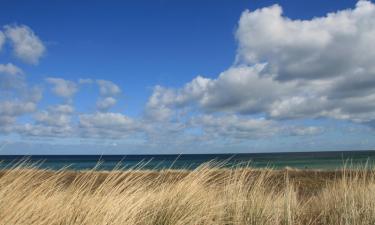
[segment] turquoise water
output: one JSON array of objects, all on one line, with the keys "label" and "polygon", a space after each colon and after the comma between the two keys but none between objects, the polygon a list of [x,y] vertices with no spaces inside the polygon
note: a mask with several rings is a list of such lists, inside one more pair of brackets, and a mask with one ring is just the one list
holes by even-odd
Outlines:
[{"label": "turquoise water", "polygon": [[218,163],[227,167],[249,164],[254,167],[261,168],[267,167],[280,168],[291,167],[305,169],[337,169],[341,168],[345,165],[350,166],[363,166],[366,164],[371,167],[375,165],[375,151],[339,151],[335,152],[315,152],[273,153],[260,153],[238,154],[195,154],[173,155],[106,155],[102,156],[98,155],[27,155],[0,155],[0,167],[5,168],[9,168],[16,165],[21,160],[26,160],[30,163],[36,163],[39,167],[56,170],[66,167],[73,170],[85,170],[95,168],[99,170],[111,170],[117,167],[120,169],[139,168],[144,169],[163,169],[167,168],[180,169],[193,169],[205,163],[212,162]]}]

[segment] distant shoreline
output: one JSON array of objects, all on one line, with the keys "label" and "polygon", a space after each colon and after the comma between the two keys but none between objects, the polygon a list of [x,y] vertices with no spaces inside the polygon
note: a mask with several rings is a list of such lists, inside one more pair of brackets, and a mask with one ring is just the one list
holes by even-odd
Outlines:
[{"label": "distant shoreline", "polygon": [[14,166],[21,160],[26,160],[31,163],[36,163],[42,168],[58,170],[67,167],[74,170],[85,170],[95,168],[98,170],[111,170],[117,167],[128,169],[136,167],[146,169],[153,169],[157,170],[169,168],[176,169],[193,169],[198,167],[203,164],[211,162],[222,163],[227,167],[250,164],[252,167],[261,168],[272,167],[278,169],[289,167],[301,169],[321,169],[330,170],[339,169],[346,165],[358,166],[362,166],[366,164],[369,166],[375,166],[375,151],[370,150],[366,151],[351,151],[317,152],[299,152],[277,153],[250,153],[228,154],[198,154],[164,155],[0,155],[0,168]]},{"label": "distant shoreline", "polygon": [[366,150],[330,150],[324,151],[326,150],[316,151],[291,151],[269,152],[250,152],[228,153],[176,153],[172,154],[168,153],[152,154],[133,154],[135,153],[127,154],[1,154],[0,152],[0,157],[22,157],[29,156],[33,157],[48,156],[52,157],[57,156],[75,157],[76,156],[94,156],[98,157],[103,156],[111,156],[109,157],[117,156],[140,157],[142,156],[147,157],[159,157],[157,156],[166,157],[174,157],[183,155],[186,156],[200,156],[219,155],[217,156],[237,155],[241,156],[242,155],[284,155],[293,154],[293,155],[297,154],[306,155],[325,154],[329,155],[332,154],[336,154],[341,153],[345,154],[362,153],[369,153],[374,152],[375,155],[375,149],[370,149]]}]

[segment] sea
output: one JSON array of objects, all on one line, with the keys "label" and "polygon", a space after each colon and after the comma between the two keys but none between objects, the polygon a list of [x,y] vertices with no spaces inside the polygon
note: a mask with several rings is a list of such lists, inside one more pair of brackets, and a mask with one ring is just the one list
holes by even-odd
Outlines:
[{"label": "sea", "polygon": [[13,168],[17,166],[30,166],[54,170],[64,169],[75,170],[89,170],[93,169],[106,171],[111,170],[129,170],[134,169],[151,170],[174,169],[184,169],[191,170],[201,166],[231,167],[248,166],[258,168],[267,168],[282,169],[288,167],[300,169],[317,169],[332,170],[351,167],[362,168],[364,167],[371,168],[375,166],[375,150],[364,151],[335,151],[313,152],[261,153],[220,154],[185,154],[139,155],[0,155],[0,169],[6,169]]}]

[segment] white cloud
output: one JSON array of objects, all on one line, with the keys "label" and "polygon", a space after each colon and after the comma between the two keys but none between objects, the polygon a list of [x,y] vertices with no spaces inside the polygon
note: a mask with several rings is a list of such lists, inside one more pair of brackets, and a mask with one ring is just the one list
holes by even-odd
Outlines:
[{"label": "white cloud", "polygon": [[375,54],[375,5],[369,1],[359,1],[354,9],[349,9],[331,13],[324,17],[314,18],[310,20],[293,20],[283,16],[281,7],[276,5],[253,11],[245,11],[241,16],[236,34],[238,45],[236,64],[222,73],[215,79],[210,79],[199,76],[181,88],[177,89],[166,88],[160,86],[156,87],[147,104],[146,112],[156,118],[172,118],[176,109],[198,106],[199,110],[205,112],[221,112],[252,115],[263,114],[267,117],[275,120],[302,118],[315,118],[324,117],[348,120],[355,122],[372,124],[375,119],[375,107],[372,103],[375,97],[375,67],[373,61]]},{"label": "white cloud", "polygon": [[205,135],[207,140],[211,140],[215,139],[223,141],[243,140],[260,139],[268,138],[278,136],[309,136],[319,134],[324,131],[321,127],[311,126],[296,126],[285,124],[269,119],[235,115],[231,114],[227,115],[216,116],[212,115],[202,115],[193,117],[189,123],[190,126],[203,129]]},{"label": "white cloud", "polygon": [[105,111],[107,110],[116,104],[117,100],[115,98],[111,97],[107,97],[103,98],[100,98],[96,103],[96,107],[97,105],[98,110]]},{"label": "white cloud", "polygon": [[78,90],[77,84],[75,82],[67,80],[60,78],[55,78],[49,77],[51,78],[47,78],[46,81],[54,86],[52,89],[52,90],[57,96],[65,98],[72,98],[74,95]]},{"label": "white cloud", "polygon": [[28,27],[24,25],[8,25],[4,26],[5,32],[6,37],[12,42],[13,49],[15,56],[27,63],[34,64],[38,64],[39,60],[44,54],[46,50],[45,46],[36,34]]},{"label": "white cloud", "polygon": [[107,111],[117,103],[117,100],[113,97],[121,93],[121,88],[120,90],[119,86],[112,82],[107,80],[96,80],[97,85],[99,86],[99,90],[100,96],[97,101],[96,104],[97,109],[101,111]]},{"label": "white cloud", "polygon": [[19,75],[23,74],[23,73],[22,69],[21,69],[13,64],[12,63],[9,63],[5,64],[0,64],[0,74],[2,73],[12,75]]},{"label": "white cloud", "polygon": [[70,116],[65,114],[53,114],[47,111],[40,111],[42,112],[38,112],[34,117],[36,122],[42,124],[44,124],[50,126],[60,126],[69,125],[70,123]]},{"label": "white cloud", "polygon": [[0,131],[2,130],[1,128],[7,127],[8,126],[14,124],[14,123],[16,120],[16,118],[12,116],[2,115],[0,115],[0,127]]},{"label": "white cloud", "polygon": [[369,1],[359,1],[354,9],[343,10],[335,13],[331,13],[324,17],[314,18],[310,20],[292,20],[282,15],[282,8],[277,5],[257,10],[252,12],[246,11],[242,14],[236,36],[239,42],[238,57],[239,62],[250,64],[262,62],[267,62],[268,68],[279,80],[302,79],[325,79],[336,76],[342,76],[347,72],[351,73],[360,68],[369,69],[374,67],[371,59],[375,57],[375,52],[369,50],[375,48],[375,43],[372,41],[375,37],[375,6]]},{"label": "white cloud", "polygon": [[99,90],[101,95],[104,96],[113,96],[118,94],[121,93],[121,89],[114,83],[110,81],[104,80],[96,80],[96,82],[99,86]]},{"label": "white cloud", "polygon": [[279,96],[287,94],[289,90],[289,85],[284,86],[273,80],[270,77],[258,75],[263,71],[263,65],[256,65],[252,67],[233,67],[220,74],[218,78],[212,81],[212,85],[207,90],[207,91],[199,101],[200,105],[206,110],[211,111],[224,111],[246,113],[257,113],[262,112],[267,109],[268,104]]},{"label": "white cloud", "polygon": [[200,127],[204,130],[206,134],[212,138],[233,139],[251,139],[264,137],[271,136],[278,133],[280,128],[276,126],[275,122],[261,118],[245,118],[234,115],[218,116],[206,115],[202,115],[204,116],[194,117],[191,121],[191,123],[196,126]]},{"label": "white cloud", "polygon": [[19,133],[26,136],[51,137],[73,137],[77,135],[77,131],[76,127],[72,122],[72,113],[74,112],[74,108],[69,105],[56,105],[54,106],[50,106],[45,110],[41,110],[37,112],[33,115],[34,123],[28,123],[20,125],[14,126],[14,130]]},{"label": "white cloud", "polygon": [[21,115],[27,113],[34,112],[36,109],[36,105],[34,102],[30,102],[12,101],[2,101],[4,102],[0,102],[0,115],[11,116],[16,116]]},{"label": "white cloud", "polygon": [[265,112],[272,102],[280,96],[288,94],[295,87],[294,84],[282,84],[268,76],[261,76],[264,65],[258,64],[254,66],[247,66],[233,67],[221,73],[217,79],[210,79],[199,76],[189,83],[180,89],[170,89],[157,86],[154,91],[147,104],[146,111],[149,114],[162,115],[158,117],[167,117],[171,115],[171,109],[185,107],[190,105],[194,106],[198,106],[203,110],[207,112],[214,112],[216,111],[249,114]]},{"label": "white cloud", "polygon": [[71,124],[71,115],[74,111],[74,108],[70,105],[57,105],[55,106],[51,106],[46,110],[41,111],[37,112],[34,116],[34,118],[37,124],[40,124],[48,126],[63,127],[69,127]]},{"label": "white cloud", "polygon": [[0,93],[3,94],[3,92],[14,92],[15,89],[17,89],[21,91],[26,85],[24,81],[24,77],[23,76],[10,74],[8,72],[6,73],[0,73]]},{"label": "white cloud", "polygon": [[133,124],[133,120],[130,118],[122,114],[118,113],[97,113],[93,114],[83,114],[79,116],[79,120],[81,128],[82,127],[88,127],[107,128],[123,128],[125,129],[131,127]]},{"label": "white cloud", "polygon": [[306,127],[295,127],[291,129],[291,135],[302,136],[307,136],[316,135],[322,133],[324,130],[320,127],[312,126],[308,126]]},{"label": "white cloud", "polygon": [[98,113],[92,114],[83,114],[79,116],[79,126],[81,135],[85,137],[90,137],[119,138],[127,136],[131,134],[133,135],[139,128],[139,124],[132,119],[120,113]]},{"label": "white cloud", "polygon": [[0,64],[0,132],[10,133],[10,132],[14,131],[14,127],[19,117],[33,113],[37,110],[37,105],[38,101],[42,98],[42,92],[40,88],[33,86],[28,85],[26,81],[22,70],[10,63],[6,64]]},{"label": "white cloud", "polygon": [[8,133],[13,131],[15,122],[16,124],[17,117],[22,115],[34,112],[37,108],[36,104],[35,102],[15,100],[11,101],[10,100],[0,101],[0,132],[3,132]]},{"label": "white cloud", "polygon": [[73,137],[75,134],[75,130],[73,127],[69,126],[50,126],[43,124],[38,123],[34,124],[26,123],[27,124],[18,125],[13,127],[11,131],[16,132],[24,136],[47,137],[55,138],[58,137],[62,138]]},{"label": "white cloud", "polygon": [[146,117],[153,120],[158,121],[165,121],[171,118],[173,111],[171,108],[171,104],[173,104],[176,98],[176,93],[172,90],[158,86],[156,86],[146,105],[145,114]]},{"label": "white cloud", "polygon": [[241,63],[250,64],[262,62],[268,62],[265,71],[273,75],[273,79],[281,81],[283,85],[292,82],[296,83],[296,87],[287,95],[282,95],[272,103],[270,109],[266,111],[271,117],[280,118],[305,118],[328,117],[339,119],[345,119],[357,122],[362,122],[374,120],[375,106],[369,101],[365,102],[363,99],[371,100],[375,89],[375,68],[372,60],[375,56],[375,45],[373,41],[375,37],[375,6],[369,1],[359,1],[354,10],[350,9],[328,14],[327,16],[310,20],[292,20],[282,16],[282,8],[277,5],[252,12],[246,11],[242,14],[237,33],[239,44],[237,59]]},{"label": "white cloud", "polygon": [[272,118],[279,119],[294,119],[292,118],[316,117],[323,116],[324,110],[332,110],[333,107],[325,97],[315,98],[311,98],[299,96],[287,98],[277,101],[275,101],[270,108],[270,112],[269,113]]},{"label": "white cloud", "polygon": [[49,107],[49,111],[56,113],[67,114],[72,114],[75,110],[73,106],[66,104],[62,104],[54,106],[50,107],[52,106]]}]

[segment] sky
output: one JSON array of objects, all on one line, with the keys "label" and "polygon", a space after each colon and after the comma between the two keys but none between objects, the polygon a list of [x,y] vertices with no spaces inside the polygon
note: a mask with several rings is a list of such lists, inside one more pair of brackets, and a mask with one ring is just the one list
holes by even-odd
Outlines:
[{"label": "sky", "polygon": [[190,1],[161,0],[157,1],[84,1],[58,0],[48,1],[2,0],[0,10],[0,154],[169,154],[192,153],[235,153],[346,150],[361,150],[375,149],[375,2],[344,0],[340,1],[248,0],[228,1],[224,0]]}]

